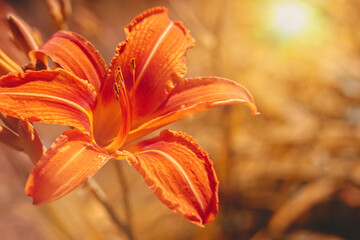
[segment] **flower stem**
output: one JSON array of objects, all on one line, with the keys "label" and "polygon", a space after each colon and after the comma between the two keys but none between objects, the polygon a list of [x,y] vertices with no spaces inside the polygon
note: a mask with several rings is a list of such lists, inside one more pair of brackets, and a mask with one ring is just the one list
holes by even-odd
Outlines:
[{"label": "flower stem", "polygon": [[124,174],[122,165],[122,161],[115,161],[115,165],[118,177],[121,184],[121,188],[123,197],[123,201],[125,213],[129,229],[130,229],[131,232],[132,227],[132,223],[131,210],[128,195],[129,197],[128,190],[128,185]]},{"label": "flower stem", "polygon": [[89,179],[86,184],[86,185],[91,192],[95,197],[101,204],[105,208],[112,220],[121,232],[122,232],[127,236],[129,240],[134,240],[134,237],[132,232],[128,225],[124,223],[119,219],[114,210],[110,205],[107,200],[106,194],[104,193],[102,189],[97,182],[93,179]]}]

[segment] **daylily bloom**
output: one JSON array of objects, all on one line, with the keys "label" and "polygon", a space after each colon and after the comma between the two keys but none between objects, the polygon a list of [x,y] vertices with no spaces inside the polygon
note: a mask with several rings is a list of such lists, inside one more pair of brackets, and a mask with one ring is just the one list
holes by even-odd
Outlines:
[{"label": "daylily bloom", "polygon": [[31,57],[35,60],[46,62],[47,56],[59,67],[54,70],[30,71],[23,73],[13,73],[0,78],[0,111],[9,115],[23,120],[66,125],[75,127],[64,132],[54,143],[33,169],[26,184],[26,193],[33,198],[34,204],[45,204],[60,198],[88,180],[110,159],[125,159],[141,173],[144,179],[160,200],[172,210],[181,214],[199,226],[213,220],[218,210],[218,182],[209,155],[186,133],[163,130],[158,137],[133,143],[134,141],[161,127],[195,113],[223,105],[242,103],[248,105],[255,114],[257,110],[252,97],[244,87],[230,80],[216,77],[206,77],[182,79],[186,71],[185,60],[185,51],[195,43],[189,32],[181,23],[169,20],[167,8],[157,7],[138,15],[125,29],[127,39],[118,45],[115,55],[108,67],[94,46],[76,33],[65,31],[60,31],[53,35],[39,50],[31,52]]}]

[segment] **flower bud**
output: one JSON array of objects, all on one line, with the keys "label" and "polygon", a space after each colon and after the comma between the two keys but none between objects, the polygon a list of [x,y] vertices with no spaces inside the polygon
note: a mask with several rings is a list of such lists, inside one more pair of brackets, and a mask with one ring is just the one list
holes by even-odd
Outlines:
[{"label": "flower bud", "polygon": [[12,39],[15,43],[25,54],[26,55],[32,50],[36,50],[38,49],[38,45],[33,37],[31,28],[29,27],[27,23],[20,18],[12,14],[8,14],[7,19],[8,24],[10,28],[12,35]]},{"label": "flower bud", "polygon": [[54,24],[60,29],[67,29],[67,24],[70,17],[72,11],[71,4],[70,0],[46,0],[46,3],[50,13],[53,19]]}]

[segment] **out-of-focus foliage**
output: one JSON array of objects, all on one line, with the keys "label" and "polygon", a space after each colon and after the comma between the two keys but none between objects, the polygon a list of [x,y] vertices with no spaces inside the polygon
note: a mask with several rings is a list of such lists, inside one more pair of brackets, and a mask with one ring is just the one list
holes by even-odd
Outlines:
[{"label": "out-of-focus foliage", "polygon": [[[169,8],[171,18],[183,21],[197,41],[195,48],[189,50],[187,56],[188,76],[217,75],[235,80],[247,87],[254,96],[261,115],[252,117],[248,109],[242,106],[227,107],[200,114],[172,125],[172,129],[182,130],[191,134],[209,153],[214,162],[220,183],[220,211],[215,221],[204,228],[198,228],[170,211],[158,201],[137,173],[124,162],[119,163],[127,184],[126,196],[129,200],[133,232],[138,239],[344,239],[360,239],[360,75],[360,2],[356,0],[328,0],[301,1],[306,10],[306,28],[299,34],[283,35],[272,23],[272,10],[276,4],[284,4],[282,0],[233,0],[109,1],[73,0],[69,29],[78,32],[92,41],[109,63],[117,44],[124,39],[123,27],[137,14],[150,7],[163,4]],[[63,199],[43,207],[34,207],[23,192],[25,181],[32,165],[25,155],[8,150],[5,146],[1,146],[0,177],[0,239],[123,239],[124,235],[119,232],[101,205],[96,201],[84,186]],[[51,23],[45,3],[40,1],[7,1],[27,21],[42,32],[44,41],[57,30]],[[117,162],[111,162],[95,176],[117,213],[125,219],[123,181],[119,180]],[[36,125],[46,147],[63,130],[53,126]]]}]

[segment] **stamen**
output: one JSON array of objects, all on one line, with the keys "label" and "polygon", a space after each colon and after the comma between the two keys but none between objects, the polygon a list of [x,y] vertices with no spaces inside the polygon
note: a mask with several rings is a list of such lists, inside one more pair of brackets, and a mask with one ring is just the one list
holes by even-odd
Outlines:
[{"label": "stamen", "polygon": [[131,98],[131,102],[134,106],[135,104],[135,99],[136,101],[135,94],[135,71],[136,69],[135,58],[131,58],[132,74],[132,85]]},{"label": "stamen", "polygon": [[[127,112],[126,116],[130,110],[131,111],[130,105],[130,101],[129,97],[125,84],[125,82],[122,71],[120,65],[115,72],[115,79],[114,88],[116,95],[116,99],[120,101],[121,106],[122,110],[124,113]],[[129,119],[129,116],[128,116],[125,117]]]},{"label": "stamen", "polygon": [[132,59],[131,57],[132,69],[135,70],[135,58],[133,57]]},{"label": "stamen", "polygon": [[115,69],[115,80],[114,87],[116,99],[119,100],[119,96],[122,92],[123,94],[123,90],[127,90],[125,88],[124,80],[122,72],[121,67],[118,67],[116,71]]},{"label": "stamen", "polygon": [[[124,79],[120,65],[115,72],[116,78],[116,80],[123,82],[124,82]],[[120,76],[120,80],[119,78]]]},{"label": "stamen", "polygon": [[114,90],[115,96],[118,101],[120,105],[121,113],[121,118],[122,122],[121,126],[117,135],[109,145],[105,147],[107,150],[112,151],[121,147],[124,143],[131,127],[132,115],[132,108],[131,110],[129,95],[125,85],[125,83],[122,71],[120,66],[115,70],[114,75],[115,75]]},{"label": "stamen", "polygon": [[119,100],[119,92],[117,83],[114,83],[114,87],[116,100]]}]

